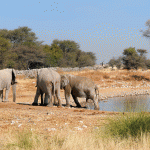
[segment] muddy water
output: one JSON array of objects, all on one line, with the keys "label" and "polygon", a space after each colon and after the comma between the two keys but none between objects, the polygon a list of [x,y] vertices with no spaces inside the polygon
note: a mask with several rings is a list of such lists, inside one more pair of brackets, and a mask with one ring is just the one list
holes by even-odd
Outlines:
[{"label": "muddy water", "polygon": [[[136,112],[145,111],[149,112],[150,110],[150,95],[140,95],[136,96],[132,96],[120,97],[109,98],[105,100],[99,102],[100,110],[105,111],[123,112],[131,112],[129,111]],[[87,105],[88,109],[94,109],[94,106],[89,103]]]}]

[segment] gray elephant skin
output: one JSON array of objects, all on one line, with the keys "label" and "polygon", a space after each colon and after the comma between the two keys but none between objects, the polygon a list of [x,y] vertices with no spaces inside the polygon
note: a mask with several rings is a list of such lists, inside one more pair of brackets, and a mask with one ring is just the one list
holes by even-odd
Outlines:
[{"label": "gray elephant skin", "polygon": [[[0,102],[3,102],[1,101],[6,102],[8,102],[8,97],[10,89],[11,84],[12,85],[13,95],[13,102],[16,102],[16,82],[17,84],[16,79],[16,73],[14,69],[2,69],[4,70],[0,70]],[[6,89],[5,98],[5,100],[3,101],[3,90]]]},{"label": "gray elephant skin", "polygon": [[78,101],[77,97],[82,97],[86,98],[86,102],[89,99],[93,100],[95,108],[95,110],[99,110],[98,99],[98,95],[99,93],[97,85],[90,79],[85,77],[83,77],[72,75],[67,74],[65,75],[61,75],[61,89],[63,89],[65,90],[66,106],[69,107],[70,107],[69,100],[70,102],[70,94],[71,94],[73,98],[75,103],[76,103],[77,107],[81,107],[80,103]]},{"label": "gray elephant skin", "polygon": [[[54,100],[57,96],[58,102],[58,106],[63,106],[61,105],[60,92],[60,75],[55,71],[50,68],[43,68],[39,70],[37,74],[37,83],[36,88],[37,86],[36,94],[34,99],[34,103],[33,101],[32,105],[38,105],[38,99],[41,94],[41,105],[48,106],[50,107],[53,106],[52,99],[52,95],[54,96]],[[44,105],[43,102],[43,95],[45,92]],[[56,104],[56,101],[55,102]]]}]

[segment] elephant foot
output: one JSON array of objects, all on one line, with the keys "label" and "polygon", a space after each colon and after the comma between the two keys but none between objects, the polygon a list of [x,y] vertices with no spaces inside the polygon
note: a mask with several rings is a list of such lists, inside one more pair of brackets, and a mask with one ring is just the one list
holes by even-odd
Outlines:
[{"label": "elephant foot", "polygon": [[40,106],[44,106],[43,102],[42,104],[41,102]]},{"label": "elephant foot", "polygon": [[47,106],[49,104],[45,103],[41,106]]},{"label": "elephant foot", "polygon": [[99,107],[95,107],[94,110],[99,110],[100,108]]},{"label": "elephant foot", "polygon": [[53,104],[56,106],[59,104],[55,103]]},{"label": "elephant foot", "polygon": [[4,100],[3,102],[10,102],[8,100]]},{"label": "elephant foot", "polygon": [[32,105],[34,106],[38,106],[38,103],[34,103],[33,101]]},{"label": "elephant foot", "polygon": [[61,108],[62,108],[62,105],[59,105],[56,107]]},{"label": "elephant foot", "polygon": [[49,104],[46,106],[51,107],[53,106],[53,104]]},{"label": "elephant foot", "polygon": [[70,107],[70,104],[67,104],[66,107]]},{"label": "elephant foot", "polygon": [[82,108],[81,107],[80,103],[79,105],[77,105],[78,108]]}]

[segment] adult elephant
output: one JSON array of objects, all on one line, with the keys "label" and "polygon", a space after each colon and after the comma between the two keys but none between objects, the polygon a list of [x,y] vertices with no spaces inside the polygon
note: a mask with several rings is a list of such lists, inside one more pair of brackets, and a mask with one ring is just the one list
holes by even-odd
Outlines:
[{"label": "adult elephant", "polygon": [[[60,93],[60,75],[55,71],[50,68],[43,68],[39,70],[37,74],[37,83],[36,88],[37,86],[36,94],[34,99],[34,103],[33,101],[32,105],[38,105],[38,99],[41,94],[41,105],[49,106],[51,107],[53,105],[52,100],[52,96],[53,94],[55,100],[55,96],[57,97],[58,101],[58,105],[61,106]],[[43,96],[44,92],[45,94],[44,105],[43,102]]]},{"label": "adult elephant", "polygon": [[66,106],[69,107],[70,107],[69,100],[70,102],[70,94],[71,94],[73,98],[75,103],[76,103],[77,107],[81,107],[80,103],[78,101],[77,97],[85,97],[87,102],[89,100],[87,99],[92,99],[94,103],[95,109],[95,110],[99,110],[98,99],[98,95],[99,93],[98,88],[94,83],[93,81],[87,78],[73,75],[65,74],[67,75],[61,75],[61,89],[64,89],[65,90]]},{"label": "adult elephant", "polygon": [[[16,73],[14,69],[2,69],[4,70],[0,70],[0,102],[2,102],[2,101],[4,102],[8,102],[8,97],[10,89],[11,84],[12,85],[13,93],[13,102],[17,101],[16,100],[16,82],[17,84],[16,79]],[[6,87],[5,98],[5,100],[3,101],[3,91]]]}]

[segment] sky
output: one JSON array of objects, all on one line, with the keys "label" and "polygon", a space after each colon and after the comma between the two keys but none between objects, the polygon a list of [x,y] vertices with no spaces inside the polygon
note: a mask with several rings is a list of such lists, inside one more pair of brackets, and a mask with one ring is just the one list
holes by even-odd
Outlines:
[{"label": "sky", "polygon": [[63,40],[72,40],[78,43],[82,51],[95,53],[96,59],[97,57],[96,63],[99,64],[102,62],[107,63],[112,57],[117,58],[122,55],[124,49],[131,47],[135,47],[135,49],[146,49],[148,53],[147,54],[147,58],[150,59],[150,39],[146,39],[142,34],[141,30],[148,29],[145,25],[146,21],[150,19],[150,0],[105,0],[107,1],[101,0],[53,0],[28,0],[24,1],[18,0],[6,0],[1,2],[0,17],[0,29],[6,29],[11,30],[16,29],[19,27],[27,26],[32,29],[32,31],[36,33],[39,41],[43,41],[44,44],[51,44],[54,39]]}]

